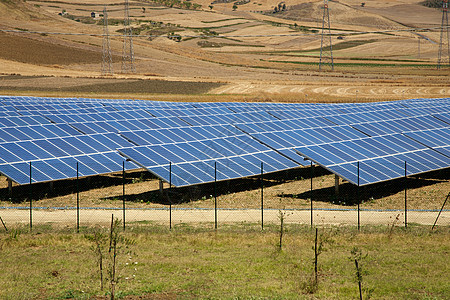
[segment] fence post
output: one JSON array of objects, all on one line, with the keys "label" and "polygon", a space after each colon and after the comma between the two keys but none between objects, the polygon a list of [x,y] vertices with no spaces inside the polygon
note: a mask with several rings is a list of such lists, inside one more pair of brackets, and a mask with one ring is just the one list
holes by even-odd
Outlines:
[{"label": "fence post", "polygon": [[77,171],[76,177],[76,181],[77,199],[77,234],[79,231],[79,216],[80,218],[79,211],[79,164],[77,160],[76,167],[76,173]]},{"label": "fence post", "polygon": [[432,227],[432,229],[433,231],[439,218],[441,213],[444,208],[447,201],[450,196],[450,194],[449,192],[441,208],[435,221]]},{"label": "fence post", "polygon": [[169,207],[169,228],[171,231],[172,227],[172,204],[170,196],[171,188],[172,169],[172,165],[170,161],[169,166],[169,189],[168,193]]},{"label": "fence post", "polygon": [[7,229],[6,225],[0,215],[0,220],[6,232],[8,231],[8,227]]},{"label": "fence post", "polygon": [[405,195],[404,193],[405,200],[404,198],[405,219],[405,228],[407,228],[407,192],[408,188],[407,177],[407,163],[405,160],[404,169],[405,167],[404,172],[404,190]]},{"label": "fence post", "polygon": [[360,197],[359,193],[360,179],[360,165],[358,160],[357,165],[357,201],[358,219],[358,231],[360,231]]},{"label": "fence post", "polygon": [[217,229],[217,164],[218,163],[214,162],[214,202],[215,220],[215,229]]},{"label": "fence post", "polygon": [[310,188],[310,217],[311,229],[313,226],[313,186],[314,168],[313,163],[311,160],[311,165],[310,170],[311,168]]},{"label": "fence post", "polygon": [[126,224],[126,208],[125,203],[126,199],[125,192],[125,160],[123,161],[122,178],[122,193],[123,191],[122,199],[123,219],[123,229],[125,232]]},{"label": "fence post", "polygon": [[29,167],[29,190],[30,196],[29,194],[30,200],[29,199],[30,204],[29,219],[30,231],[32,231],[32,198],[33,194],[32,187],[32,164],[30,160]]},{"label": "fence post", "polygon": [[263,162],[261,162],[261,174],[260,178],[261,190],[261,230],[265,229],[264,228],[264,190],[263,173]]}]

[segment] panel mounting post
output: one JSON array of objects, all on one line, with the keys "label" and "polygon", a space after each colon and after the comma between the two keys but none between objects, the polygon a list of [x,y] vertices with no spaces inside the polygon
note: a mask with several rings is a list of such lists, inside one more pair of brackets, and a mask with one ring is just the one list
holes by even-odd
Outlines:
[{"label": "panel mounting post", "polygon": [[12,195],[12,181],[9,177],[8,180],[8,190],[9,196],[11,199]]},{"label": "panel mounting post", "polygon": [[338,196],[339,194],[339,177],[336,173],[335,175],[335,195]]}]

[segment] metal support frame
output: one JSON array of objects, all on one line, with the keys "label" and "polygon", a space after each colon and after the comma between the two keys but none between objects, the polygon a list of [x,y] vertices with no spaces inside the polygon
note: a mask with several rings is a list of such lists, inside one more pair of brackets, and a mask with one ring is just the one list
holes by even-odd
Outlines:
[{"label": "metal support frame", "polygon": [[261,162],[261,174],[260,178],[261,190],[261,230],[265,229],[264,228],[264,189],[263,172],[263,162]]},{"label": "metal support frame", "polygon": [[357,219],[358,227],[358,231],[360,231],[360,194],[359,196],[360,190],[360,164],[358,160],[357,165],[357,211],[358,215]]},{"label": "metal support frame", "polygon": [[161,197],[163,194],[163,188],[164,184],[162,180],[163,179],[159,179],[159,190]]},{"label": "metal support frame", "polygon": [[336,173],[335,175],[335,195],[338,196],[339,194],[339,186],[340,182],[339,177]]},{"label": "metal support frame", "polygon": [[10,199],[12,196],[12,180],[9,178],[7,179],[8,183],[8,192]]},{"label": "metal support frame", "polygon": [[29,198],[30,196],[29,203],[30,203],[29,210],[29,221],[30,231],[32,231],[32,226],[33,228],[32,221],[32,199],[33,195],[32,184],[32,164],[30,161],[29,166]]},{"label": "metal support frame", "polygon": [[314,170],[314,166],[312,160],[310,166],[311,171],[310,186],[310,221],[311,229],[313,226],[313,184]]},{"label": "metal support frame", "polygon": [[123,230],[125,230],[126,226],[126,205],[125,200],[126,202],[125,185],[125,161],[123,161],[122,176],[122,200],[123,218]]},{"label": "metal support frame", "polygon": [[407,170],[407,163],[405,160],[404,167],[404,191],[404,209],[405,217],[404,221],[405,225],[405,228],[407,228],[407,195],[408,187]]},{"label": "metal support frame", "polygon": [[169,189],[168,193],[169,211],[169,229],[172,229],[172,202],[170,196],[172,185],[172,164],[170,161],[169,166]]},{"label": "metal support frame", "polygon": [[79,164],[77,161],[76,166],[76,190],[77,198],[76,196],[77,214],[77,232],[79,232],[80,217],[80,213],[79,188]]},{"label": "metal support frame", "polygon": [[218,227],[218,223],[217,206],[217,164],[218,163],[214,162],[214,210],[215,216],[214,214],[215,225],[215,229],[219,228]]}]

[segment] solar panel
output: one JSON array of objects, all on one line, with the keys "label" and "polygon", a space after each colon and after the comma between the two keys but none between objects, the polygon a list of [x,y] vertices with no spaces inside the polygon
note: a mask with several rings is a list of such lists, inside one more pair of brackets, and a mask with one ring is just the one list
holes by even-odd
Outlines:
[{"label": "solar panel", "polygon": [[[354,140],[313,146],[296,148],[299,154],[308,158],[331,171],[346,179],[354,184],[364,185],[398,178],[404,176],[405,161],[407,164],[407,174],[411,175],[439,169],[450,167],[450,157],[442,154],[402,134],[390,135],[364,138],[359,140]],[[359,165],[359,178],[358,175],[358,163]]]},{"label": "solar panel", "polygon": [[214,163],[216,164],[219,175],[217,180],[232,179],[251,176],[259,174],[261,161],[266,167],[266,172],[278,171],[298,167],[297,163],[264,146],[246,135],[242,134],[237,136],[201,141],[178,143],[163,145],[143,146],[119,149],[119,152],[164,180],[169,181],[170,173],[168,168],[172,167],[172,183],[176,186],[183,186],[214,181]]},{"label": "solar panel", "polygon": [[[399,101],[364,103],[293,103],[217,102],[211,103],[148,101],[142,100],[116,99],[61,98],[0,96],[0,172],[17,182],[29,183],[29,161],[35,170],[33,182],[56,180],[74,177],[76,161],[78,162],[81,176],[87,176],[120,171],[123,160],[117,149],[127,149],[141,165],[150,165],[153,172],[166,181],[169,159],[173,164],[173,174],[181,186],[212,181],[213,162],[217,165],[218,180],[251,176],[260,173],[260,163],[264,161],[266,173],[295,167],[305,163],[295,149],[315,149],[315,153],[323,162],[332,163],[331,168],[350,170],[356,159],[360,162],[366,183],[393,177],[386,164],[408,158],[411,162],[411,173],[442,168],[450,154],[450,146],[448,142],[450,119],[450,98],[434,99],[414,99]],[[427,168],[419,161],[426,158],[430,160]],[[154,152],[151,158],[143,149]],[[138,167],[130,163],[130,168]]]}]

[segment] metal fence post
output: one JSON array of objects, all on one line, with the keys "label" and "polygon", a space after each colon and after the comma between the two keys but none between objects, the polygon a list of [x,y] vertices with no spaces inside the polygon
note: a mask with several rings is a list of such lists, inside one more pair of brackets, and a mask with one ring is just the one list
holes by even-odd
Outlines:
[{"label": "metal fence post", "polygon": [[170,161],[169,166],[169,189],[168,193],[169,207],[169,228],[171,231],[172,227],[172,204],[170,196],[171,188],[172,169],[172,165]]},{"label": "metal fence post", "polygon": [[29,219],[30,231],[32,231],[32,198],[33,194],[32,187],[32,164],[30,160],[29,167],[29,191],[30,195],[28,196],[30,197],[29,202],[30,202]]},{"label": "metal fence post", "polygon": [[261,190],[261,230],[265,229],[264,228],[264,190],[263,173],[263,162],[261,162],[261,174],[260,178]]},{"label": "metal fence post", "polygon": [[122,193],[123,191],[122,199],[123,219],[123,230],[125,230],[126,224],[126,208],[125,203],[126,199],[125,192],[125,161],[123,161],[122,178]]},{"label": "metal fence post", "polygon": [[79,164],[77,160],[76,167],[76,181],[77,199],[77,233],[79,232],[79,219],[80,221],[79,208],[80,208],[79,205]]},{"label": "metal fence post", "polygon": [[445,205],[447,201],[450,196],[450,194],[449,192],[440,210],[434,223],[432,227],[432,229],[433,231],[439,218],[443,209],[444,209]]},{"label": "metal fence post", "polygon": [[404,190],[405,196],[404,194],[405,200],[404,200],[405,218],[405,228],[407,228],[407,192],[408,188],[407,177],[407,163],[405,160],[404,171],[404,185],[405,192]]},{"label": "metal fence post", "polygon": [[214,202],[215,220],[215,228],[216,230],[218,226],[217,217],[217,164],[215,161],[214,166]]},{"label": "metal fence post", "polygon": [[311,160],[311,165],[310,170],[311,168],[310,188],[310,217],[311,229],[313,226],[313,186],[314,168],[313,163]]},{"label": "metal fence post", "polygon": [[360,229],[360,197],[359,193],[360,181],[360,165],[358,160],[357,165],[357,201],[358,219],[358,232]]}]

